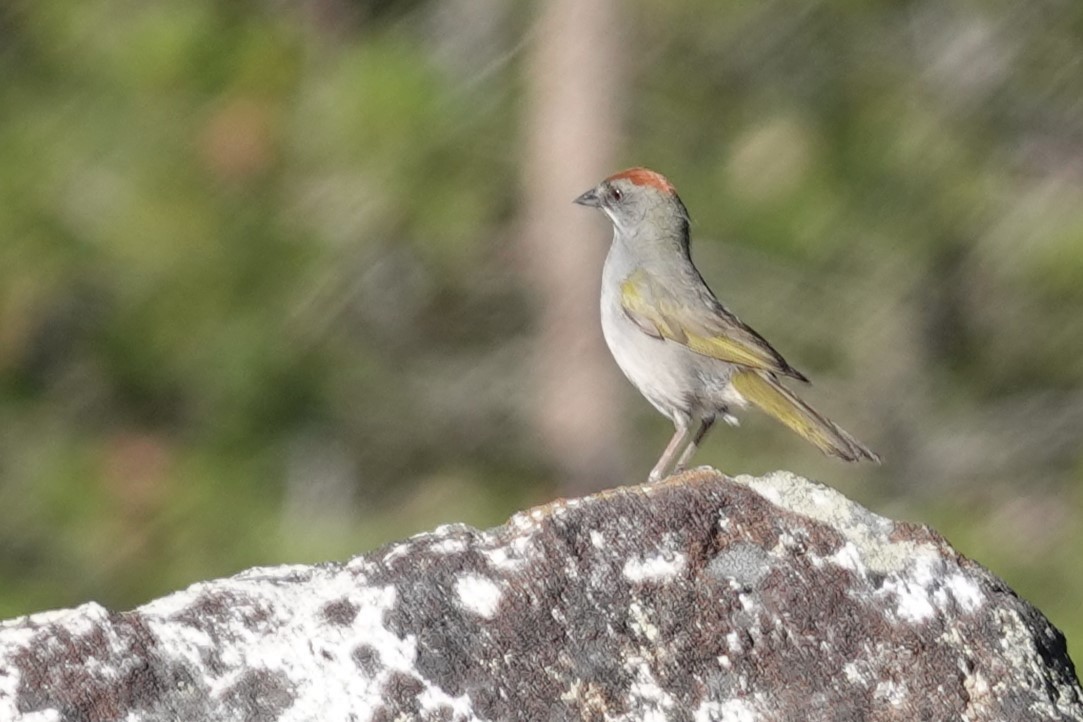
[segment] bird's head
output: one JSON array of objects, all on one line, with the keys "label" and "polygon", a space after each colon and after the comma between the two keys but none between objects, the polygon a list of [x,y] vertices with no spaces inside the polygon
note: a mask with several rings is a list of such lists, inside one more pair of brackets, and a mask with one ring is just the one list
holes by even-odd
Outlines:
[{"label": "bird's head", "polygon": [[673,185],[662,175],[646,168],[636,167],[619,172],[607,178],[574,200],[577,204],[600,209],[608,216],[619,233],[629,237],[639,236],[644,229],[656,229],[663,232],[677,231],[687,234],[688,214]]}]

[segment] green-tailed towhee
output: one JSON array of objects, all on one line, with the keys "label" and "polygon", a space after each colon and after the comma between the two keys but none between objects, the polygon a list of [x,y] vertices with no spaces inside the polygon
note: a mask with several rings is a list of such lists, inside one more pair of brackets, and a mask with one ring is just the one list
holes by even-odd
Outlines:
[{"label": "green-tailed towhee", "polygon": [[601,292],[601,321],[604,338],[619,367],[633,384],[675,427],[675,433],[649,477],[652,482],[684,468],[717,418],[736,424],[732,411],[751,402],[827,453],[847,461],[869,460],[879,462],[879,457],[848,433],[802,401],[781,383],[781,376],[808,383],[807,377],[789,365],[769,343],[717,301],[690,258],[689,214],[672,185],[664,176],[644,168],[634,168],[615,174],[575,199],[575,203],[601,209],[613,223],[614,235],[603,269]]}]

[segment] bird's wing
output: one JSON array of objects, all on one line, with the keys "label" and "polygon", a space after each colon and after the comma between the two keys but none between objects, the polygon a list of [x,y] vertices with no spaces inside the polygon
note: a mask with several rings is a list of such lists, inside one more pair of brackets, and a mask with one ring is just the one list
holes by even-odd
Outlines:
[{"label": "bird's wing", "polygon": [[807,381],[805,376],[791,367],[769,343],[718,302],[698,277],[694,280],[703,286],[703,293],[697,293],[691,302],[680,298],[668,291],[641,269],[630,275],[621,284],[621,301],[624,313],[648,335],[680,343],[698,353],[723,361]]}]

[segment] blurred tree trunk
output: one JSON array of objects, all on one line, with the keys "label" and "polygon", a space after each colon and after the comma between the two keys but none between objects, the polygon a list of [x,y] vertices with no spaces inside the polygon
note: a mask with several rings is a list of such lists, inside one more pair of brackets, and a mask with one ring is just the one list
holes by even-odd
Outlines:
[{"label": "blurred tree trunk", "polygon": [[522,274],[535,292],[539,320],[534,372],[537,399],[534,422],[546,451],[563,477],[564,494],[581,494],[596,486],[622,482],[623,392],[615,365],[605,348],[600,328],[598,299],[601,267],[608,244],[609,225],[599,215],[571,204],[573,198],[612,172],[620,132],[619,105],[625,89],[620,52],[622,45],[617,0],[546,0],[541,2],[534,43],[527,67],[527,107],[524,119],[523,205],[526,220],[522,237]]}]

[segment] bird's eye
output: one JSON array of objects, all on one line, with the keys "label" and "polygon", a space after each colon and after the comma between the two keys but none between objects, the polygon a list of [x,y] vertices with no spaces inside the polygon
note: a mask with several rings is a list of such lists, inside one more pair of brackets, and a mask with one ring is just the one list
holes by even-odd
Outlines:
[{"label": "bird's eye", "polygon": [[610,188],[609,195],[612,201],[619,202],[622,198],[622,192],[617,188]]}]

